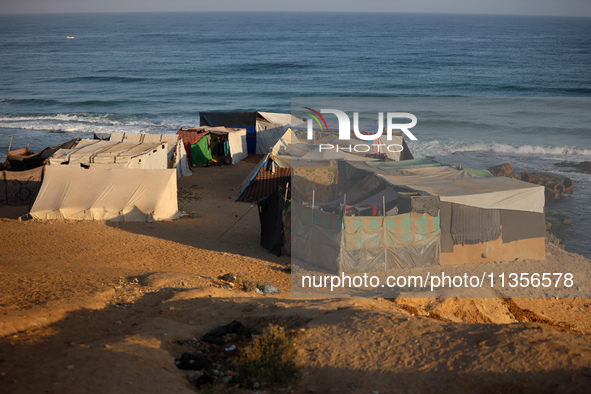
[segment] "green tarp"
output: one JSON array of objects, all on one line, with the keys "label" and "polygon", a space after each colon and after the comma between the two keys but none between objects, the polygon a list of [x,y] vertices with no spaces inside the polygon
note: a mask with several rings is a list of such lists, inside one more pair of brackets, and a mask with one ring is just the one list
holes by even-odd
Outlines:
[{"label": "green tarp", "polygon": [[202,138],[194,144],[191,145],[192,165],[202,166],[207,165],[212,159],[212,153],[210,147],[210,134],[208,134]]},{"label": "green tarp", "polygon": [[485,169],[464,169],[468,172],[474,175],[481,177],[494,177],[494,175],[489,171]]}]

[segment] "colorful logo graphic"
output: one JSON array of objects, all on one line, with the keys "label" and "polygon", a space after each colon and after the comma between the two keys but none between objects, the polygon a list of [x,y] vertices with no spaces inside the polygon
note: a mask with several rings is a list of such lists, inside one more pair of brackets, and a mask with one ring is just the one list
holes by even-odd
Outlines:
[{"label": "colorful logo graphic", "polygon": [[313,109],[308,107],[304,107],[304,108],[313,112],[313,114],[311,113],[307,113],[307,115],[308,115],[314,119],[316,121],[320,128],[320,130],[324,130],[322,126],[322,124],[318,118],[320,118],[324,124],[324,125],[327,131],[328,129],[328,127],[326,122],[323,116],[317,111]]}]

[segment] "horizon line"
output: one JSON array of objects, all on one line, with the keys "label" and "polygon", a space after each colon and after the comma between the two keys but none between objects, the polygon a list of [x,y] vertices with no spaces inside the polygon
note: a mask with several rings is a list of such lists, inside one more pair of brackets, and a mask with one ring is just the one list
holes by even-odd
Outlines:
[{"label": "horizon line", "polygon": [[291,10],[277,11],[255,10],[242,11],[238,10],[209,10],[207,11],[73,11],[23,12],[0,12],[0,16],[21,16],[66,15],[94,15],[101,14],[105,15],[122,14],[168,14],[209,13],[248,14],[260,13],[269,14],[411,14],[434,15],[462,15],[485,16],[519,16],[542,17],[588,18],[591,18],[591,15],[547,14],[506,13],[490,13],[468,12],[443,12],[421,11],[297,11]]}]

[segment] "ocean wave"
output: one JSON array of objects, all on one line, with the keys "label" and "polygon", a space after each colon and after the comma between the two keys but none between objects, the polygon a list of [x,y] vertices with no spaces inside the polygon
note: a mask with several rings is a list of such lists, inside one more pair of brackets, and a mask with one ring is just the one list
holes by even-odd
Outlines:
[{"label": "ocean wave", "polygon": [[36,115],[28,116],[24,115],[6,116],[0,116],[0,125],[5,124],[12,127],[15,123],[26,122],[36,122],[51,121],[68,122],[91,123],[123,124],[123,121],[110,118],[112,115],[104,114],[53,114],[49,115]]},{"label": "ocean wave", "polygon": [[0,99],[0,104],[4,104],[13,105],[17,104],[34,105],[38,106],[41,105],[56,105],[61,103],[58,100],[48,99]]},{"label": "ocean wave", "polygon": [[424,156],[434,156],[444,154],[454,154],[466,152],[480,152],[494,154],[504,154],[530,156],[548,155],[549,156],[572,156],[591,157],[591,148],[567,146],[551,146],[529,145],[515,145],[492,142],[491,143],[479,142],[453,141],[445,142],[437,140],[413,143],[409,144],[412,152]]},{"label": "ocean wave", "polygon": [[73,114],[22,115],[8,116],[0,116],[0,129],[14,129],[51,132],[78,133],[110,133],[116,131],[132,133],[141,133],[145,132],[160,133],[169,131],[174,131],[178,128],[172,121],[154,120],[147,119],[143,116],[139,115],[107,114],[75,113]]}]

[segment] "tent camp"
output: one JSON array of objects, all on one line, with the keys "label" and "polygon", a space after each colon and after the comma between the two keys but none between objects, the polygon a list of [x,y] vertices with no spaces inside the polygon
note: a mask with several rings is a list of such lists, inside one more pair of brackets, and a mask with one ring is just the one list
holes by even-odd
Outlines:
[{"label": "tent camp", "polygon": [[209,164],[213,160],[222,164],[235,164],[247,157],[246,129],[219,127],[209,127],[190,128],[181,128],[177,133],[181,138],[185,146],[186,151],[190,153],[190,160],[192,165],[201,166]]},{"label": "tent camp", "polygon": [[[336,142],[335,138],[311,142],[298,140],[290,129],[244,180],[238,201],[256,201],[260,203],[261,224],[272,223],[272,228],[281,228],[268,217],[277,218],[278,201],[270,201],[278,188],[283,199],[291,198],[291,203],[282,216],[284,237],[283,251],[292,252],[292,257],[331,272],[354,273],[436,265],[515,260],[519,257],[525,259],[545,259],[544,187],[502,177],[494,177],[487,171],[463,170],[429,159],[402,159],[409,156],[401,155],[395,160],[352,154],[334,149],[320,150],[318,144]],[[279,250],[273,232],[261,229],[268,237],[264,242],[275,254]],[[286,195],[288,181],[290,194]]]},{"label": "tent camp", "polygon": [[162,142],[168,142],[168,168],[177,168],[177,178],[184,176],[191,176],[190,163],[185,147],[179,135],[175,134],[145,134],[129,133],[113,132],[110,136],[109,141],[116,142],[141,143],[149,142],[153,143]]},{"label": "tent camp", "polygon": [[84,139],[78,143],[76,147],[69,149],[60,149],[49,158],[49,164],[52,166],[68,166],[88,168],[107,169],[112,168],[145,169],[168,169],[168,142],[121,142],[100,140]]},{"label": "tent camp", "polygon": [[327,204],[310,203],[307,195],[298,195],[292,190],[292,209],[284,215],[291,226],[288,240],[293,257],[331,272],[355,273],[437,265],[456,264],[523,259],[545,259],[544,187],[502,177],[479,177],[465,170],[443,165],[437,162],[427,163],[428,158],[407,162],[346,162],[347,169],[339,174],[344,192],[338,199]]},{"label": "tent camp", "polygon": [[51,165],[46,167],[45,174],[41,188],[30,213],[33,218],[45,220],[51,219],[98,220],[123,221],[158,221],[178,218],[176,169],[133,169],[121,168],[101,169],[93,168],[87,169],[68,166],[57,166]]},{"label": "tent camp", "polygon": [[289,125],[302,122],[301,119],[294,117],[290,114],[263,112],[202,112],[200,115],[200,126],[220,126],[245,128],[247,131],[247,147],[248,153],[265,154],[269,152],[269,150],[286,131]]}]

